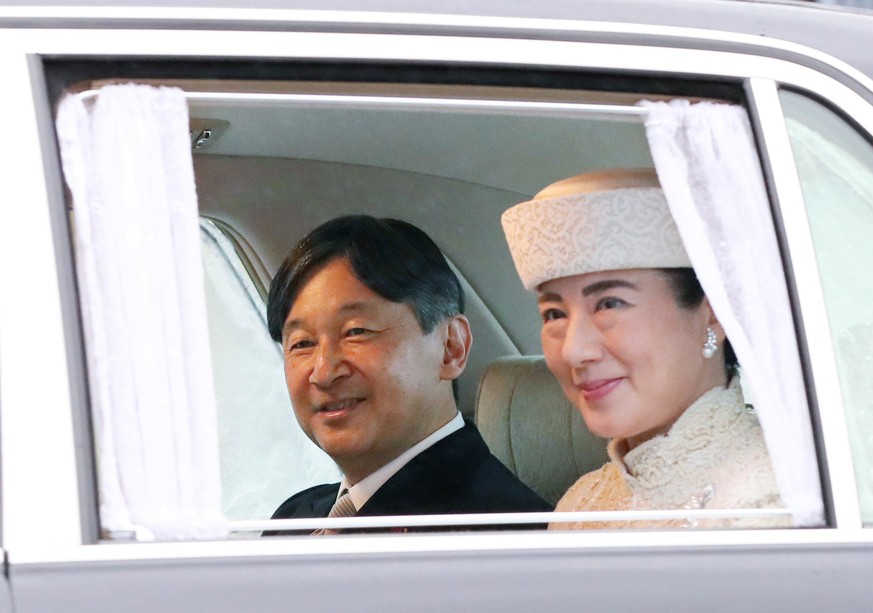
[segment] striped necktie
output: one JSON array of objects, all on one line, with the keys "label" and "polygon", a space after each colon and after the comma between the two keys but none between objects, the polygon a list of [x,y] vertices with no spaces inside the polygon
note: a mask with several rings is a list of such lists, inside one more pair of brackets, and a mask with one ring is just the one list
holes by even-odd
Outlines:
[{"label": "striped necktie", "polygon": [[[354,516],[357,511],[352,500],[348,489],[345,489],[332,507],[327,517],[329,518],[344,517],[349,517]],[[341,531],[337,529],[324,528],[312,532],[313,535],[336,534]]]}]

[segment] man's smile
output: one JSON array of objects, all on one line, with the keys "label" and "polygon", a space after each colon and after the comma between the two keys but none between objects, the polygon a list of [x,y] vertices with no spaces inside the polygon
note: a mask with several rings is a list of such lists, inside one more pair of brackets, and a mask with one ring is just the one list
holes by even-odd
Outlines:
[{"label": "man's smile", "polygon": [[330,417],[342,415],[347,413],[358,406],[363,400],[363,398],[349,398],[332,401],[320,404],[315,407],[315,412],[323,414]]}]

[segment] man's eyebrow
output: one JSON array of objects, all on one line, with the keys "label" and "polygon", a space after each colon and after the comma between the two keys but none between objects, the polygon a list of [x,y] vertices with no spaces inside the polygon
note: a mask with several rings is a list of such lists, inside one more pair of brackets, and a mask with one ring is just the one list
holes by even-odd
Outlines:
[{"label": "man's eyebrow", "polygon": [[351,312],[360,311],[365,313],[370,311],[374,308],[371,302],[360,300],[358,301],[352,301],[344,304],[340,306],[339,311],[342,312]]},{"label": "man's eyebrow", "polygon": [[282,329],[281,336],[283,339],[291,332],[295,329],[301,326],[301,320],[297,319],[286,321]]},{"label": "man's eyebrow", "polygon": [[628,281],[621,279],[605,279],[593,283],[584,287],[581,294],[586,297],[616,288],[626,288],[634,290],[639,289],[636,285]]},{"label": "man's eyebrow", "polygon": [[[341,305],[337,311],[341,313],[349,313],[360,312],[365,314],[372,310],[372,305],[366,301],[351,301]],[[283,338],[292,331],[303,326],[303,320],[299,318],[287,320],[282,329],[282,336]]]}]

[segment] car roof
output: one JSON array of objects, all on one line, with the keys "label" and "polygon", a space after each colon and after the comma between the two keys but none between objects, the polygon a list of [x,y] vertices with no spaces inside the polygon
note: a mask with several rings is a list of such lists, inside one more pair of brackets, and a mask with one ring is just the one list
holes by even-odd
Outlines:
[{"label": "car roof", "polygon": [[[246,10],[246,19],[257,18],[257,11],[270,20],[278,18],[272,11],[285,10],[317,12],[320,16],[345,11],[345,16],[333,16],[351,22],[371,22],[377,21],[422,23],[424,14],[433,17],[424,23],[461,23],[458,18],[478,18],[468,23],[510,27],[510,22],[498,20],[566,20],[698,29],[707,32],[726,32],[800,44],[826,53],[840,59],[873,78],[873,57],[867,52],[869,33],[873,27],[873,11],[797,0],[587,0],[545,0],[534,3],[527,0],[444,0],[438,3],[428,0],[90,0],[41,0],[38,7],[19,0],[0,0],[0,26],[5,22],[4,16],[41,16],[53,23],[60,17],[90,19],[105,16],[148,16],[161,19],[160,9],[175,11],[191,9],[190,18],[209,18],[227,19],[244,18],[241,12],[222,14],[223,9]],[[530,22],[530,28],[537,29],[562,28],[560,23]],[[524,27],[521,22],[515,21],[511,27]],[[203,13],[202,8],[220,12]]]}]

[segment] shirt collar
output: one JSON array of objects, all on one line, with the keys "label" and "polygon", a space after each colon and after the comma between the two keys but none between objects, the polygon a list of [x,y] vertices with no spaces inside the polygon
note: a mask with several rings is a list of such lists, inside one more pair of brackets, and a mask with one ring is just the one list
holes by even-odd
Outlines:
[{"label": "shirt collar", "polygon": [[343,476],[337,498],[347,489],[356,509],[361,509],[363,506],[382,485],[415,457],[439,441],[464,427],[464,419],[459,411],[449,422],[425,438],[408,449],[393,460],[373,473],[364,478],[353,486],[349,487],[347,479]]}]

